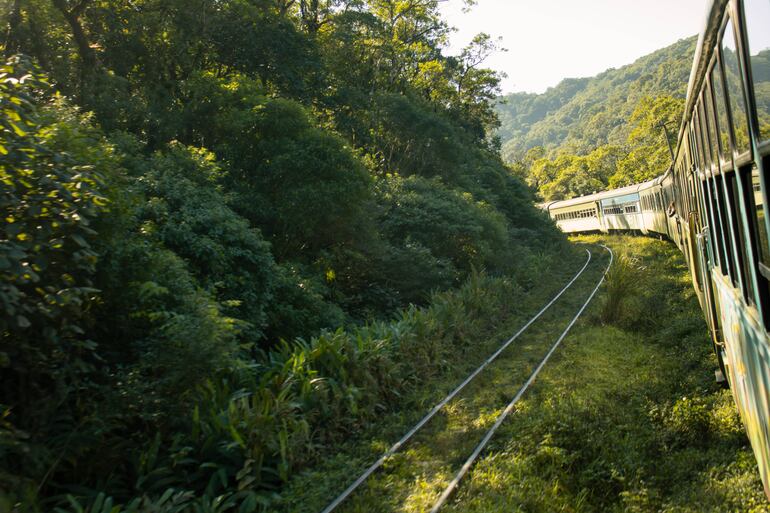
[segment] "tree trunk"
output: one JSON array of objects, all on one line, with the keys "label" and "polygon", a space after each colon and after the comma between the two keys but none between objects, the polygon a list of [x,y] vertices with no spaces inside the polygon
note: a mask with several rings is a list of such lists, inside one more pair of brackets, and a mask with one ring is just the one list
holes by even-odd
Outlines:
[{"label": "tree trunk", "polygon": [[[29,27],[32,54],[37,60],[37,62],[43,70],[50,71],[51,69],[46,51],[45,44],[44,46],[45,37],[38,24],[35,22],[34,17],[30,17],[28,21]],[[66,95],[67,89],[65,84],[60,84],[60,88]]]},{"label": "tree trunk", "polygon": [[68,10],[66,0],[52,0],[53,5],[60,11],[70,26],[82,63],[83,75],[86,75],[95,69],[97,62],[96,54],[91,46],[80,19],[80,17],[90,0],[83,0],[76,6]]},{"label": "tree trunk", "polygon": [[9,16],[8,29],[6,35],[4,44],[5,48],[5,54],[6,58],[19,52],[21,47],[21,39],[18,32],[21,24],[21,0],[14,0],[13,6]]},{"label": "tree trunk", "polygon": [[321,25],[320,21],[319,0],[302,0],[300,3],[301,17],[304,27],[310,35],[316,35]]}]

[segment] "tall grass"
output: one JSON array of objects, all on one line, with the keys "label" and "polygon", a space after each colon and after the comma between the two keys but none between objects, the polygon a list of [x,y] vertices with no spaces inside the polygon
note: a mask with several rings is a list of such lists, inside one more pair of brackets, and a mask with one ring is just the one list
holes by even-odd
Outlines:
[{"label": "tall grass", "polygon": [[625,251],[621,251],[616,254],[613,264],[607,274],[604,285],[604,291],[598,316],[602,324],[621,324],[626,323],[641,312],[636,311],[639,307],[637,300],[643,278],[643,271],[637,258],[630,257]]},{"label": "tall grass", "polygon": [[[464,284],[456,290],[434,294],[428,308],[409,307],[391,321],[325,332],[309,340],[284,341],[259,361],[209,381],[199,389],[198,403],[187,422],[188,431],[174,436],[172,443],[157,443],[139,456],[134,473],[137,480],[123,492],[123,497],[110,498],[95,493],[69,498],[73,511],[97,512],[109,502],[111,513],[142,510],[148,504],[157,512],[184,511],[268,511],[280,498],[281,485],[295,473],[315,461],[327,446],[343,441],[375,423],[383,413],[397,409],[404,395],[441,375],[455,362],[472,352],[479,339],[497,331],[498,324],[517,311],[534,273],[520,272],[524,285],[515,277],[495,277],[474,269]],[[547,268],[556,254],[528,259],[525,263]],[[116,505],[122,499],[125,507]]]},{"label": "tall grass", "polygon": [[[603,239],[621,254],[605,288],[609,303],[596,303],[597,320],[604,316],[613,325],[578,324],[520,405],[518,411],[503,425],[486,456],[479,461],[446,511],[467,513],[550,512],[720,513],[724,512],[770,512],[750,446],[729,391],[721,389],[712,377],[716,362],[708,333],[681,255],[673,244],[655,241],[648,237],[613,237]],[[589,242],[603,241],[597,238],[583,239]]]}]

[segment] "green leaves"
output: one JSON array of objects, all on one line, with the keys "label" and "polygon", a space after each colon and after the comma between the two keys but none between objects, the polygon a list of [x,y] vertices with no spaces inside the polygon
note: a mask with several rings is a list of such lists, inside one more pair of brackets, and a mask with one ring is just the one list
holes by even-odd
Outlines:
[{"label": "green leaves", "polygon": [[[97,361],[96,346],[85,334],[89,309],[99,292],[91,286],[95,270],[94,232],[89,226],[105,208],[98,204],[102,169],[83,166],[84,160],[93,165],[92,156],[99,155],[103,162],[110,160],[109,151],[102,141],[81,130],[64,117],[50,120],[50,110],[37,107],[35,97],[50,98],[50,91],[45,80],[28,61],[18,57],[10,60],[0,71],[0,139],[3,143],[0,159],[0,218],[0,338],[0,351],[3,361],[3,396],[0,401],[10,407],[6,420],[36,434],[34,441],[25,446],[13,445],[0,451],[2,467],[20,473],[13,486],[25,487],[30,477],[42,487],[47,483],[44,473],[31,476],[27,473],[51,465],[49,449],[65,455],[68,443],[56,437],[72,433],[74,420],[69,404],[75,394],[83,392],[90,386],[87,378]],[[9,488],[5,472],[0,478],[0,488]],[[78,137],[59,138],[64,133]],[[79,149],[89,146],[88,155]]]},{"label": "green leaves", "polygon": [[528,159],[528,180],[532,186],[537,187],[544,200],[564,199],[589,194],[609,188],[615,188],[645,181],[660,175],[671,163],[662,130],[656,125],[664,121],[677,121],[682,117],[683,100],[667,96],[654,97],[645,97],[639,102],[629,120],[630,133],[623,145],[606,144],[585,155],[574,155],[565,151],[553,158],[542,155],[542,151],[531,153],[532,159]]},{"label": "green leaves", "polygon": [[436,348],[451,326],[429,340],[439,323],[464,328],[458,299],[444,303],[442,313],[420,314],[413,307],[398,324],[338,331],[339,326],[388,317],[407,303],[425,304],[434,290],[448,289],[482,266],[497,274],[512,271],[508,250],[536,244],[547,223],[536,215],[528,190],[508,172],[484,132],[495,123],[488,100],[494,94],[498,76],[479,65],[496,44],[484,35],[456,59],[441,54],[447,26],[438,18],[438,1],[334,0],[318,2],[139,0],[128,2],[31,0],[17,3],[18,19],[9,25],[9,38],[43,64],[61,94],[53,94],[44,77],[18,58],[0,69],[0,244],[0,386],[12,408],[6,417],[33,436],[1,453],[0,486],[49,500],[45,505],[92,513],[127,511],[249,511],[274,505],[276,489],[310,458],[318,445],[375,418],[415,378],[413,360],[431,369]]},{"label": "green leaves", "polygon": [[219,188],[216,181],[222,173],[212,153],[203,150],[172,143],[166,150],[157,152],[148,163],[148,168],[140,183],[148,202],[137,211],[141,221],[153,224],[152,235],[188,262],[199,283],[213,294],[230,315],[248,323],[244,338],[253,343],[260,341],[265,320],[265,309],[271,298],[274,285],[274,264],[268,243],[264,241],[259,230],[252,228],[247,221],[228,207],[228,197]]}]

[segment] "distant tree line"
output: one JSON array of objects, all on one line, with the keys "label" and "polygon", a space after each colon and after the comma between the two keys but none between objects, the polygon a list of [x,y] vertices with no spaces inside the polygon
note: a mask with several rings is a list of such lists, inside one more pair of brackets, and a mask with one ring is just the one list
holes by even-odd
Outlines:
[{"label": "distant tree line", "polygon": [[501,97],[495,106],[502,123],[496,133],[500,137],[504,159],[513,165],[515,172],[529,183],[546,200],[567,198],[649,179],[664,172],[671,162],[660,123],[669,122],[673,139],[681,117],[696,39],[692,37],[680,41],[618,69],[611,69],[591,78],[567,79],[542,94],[514,93]]},{"label": "distant tree line", "polygon": [[684,100],[668,96],[646,97],[641,100],[628,121],[631,130],[624,144],[603,144],[587,154],[572,154],[565,150],[556,151],[553,157],[547,155],[543,146],[530,149],[523,159],[513,164],[515,171],[534,188],[544,200],[559,200],[638,183],[654,178],[664,173],[672,164],[665,133],[662,128],[661,123],[668,123],[671,146],[676,146],[675,135],[683,114]]}]

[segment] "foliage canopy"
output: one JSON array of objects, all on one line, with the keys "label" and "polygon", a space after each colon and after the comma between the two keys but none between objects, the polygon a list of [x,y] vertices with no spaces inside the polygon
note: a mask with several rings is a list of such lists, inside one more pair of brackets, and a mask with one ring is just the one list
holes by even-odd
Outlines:
[{"label": "foliage canopy", "polygon": [[498,93],[498,75],[481,64],[498,43],[482,33],[456,57],[441,53],[448,28],[438,15],[438,0],[223,0],[2,0],[0,4],[4,65],[0,71],[0,206],[4,220],[0,245],[0,511],[255,511],[279,502],[282,483],[317,456],[320,446],[377,419],[378,413],[396,406],[398,393],[419,384],[421,374],[439,372],[441,361],[431,357],[452,346],[467,305],[460,299],[468,281],[515,288],[510,280],[532,280],[523,265],[564,242],[551,223],[533,205],[533,194],[503,163],[490,132],[498,123],[491,101]]}]

